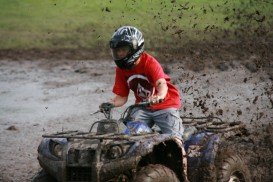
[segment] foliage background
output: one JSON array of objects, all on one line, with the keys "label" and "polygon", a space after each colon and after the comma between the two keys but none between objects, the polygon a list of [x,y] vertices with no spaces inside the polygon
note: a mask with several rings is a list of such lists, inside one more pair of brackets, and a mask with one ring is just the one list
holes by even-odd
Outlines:
[{"label": "foliage background", "polygon": [[[222,47],[223,44],[229,47],[240,44],[248,45],[249,43],[268,47],[272,41],[273,15],[273,1],[269,0],[231,0],[227,1],[217,0],[194,0],[190,1],[180,0],[80,0],[76,1],[70,0],[0,0],[0,48],[2,57],[6,55],[11,51],[24,52],[33,51],[29,53],[48,51],[54,52],[58,50],[65,51],[72,51],[74,54],[81,53],[83,58],[109,58],[108,42],[115,29],[123,25],[129,25],[136,26],[144,33],[146,49],[152,52],[155,56],[178,55],[192,53],[194,49],[198,49],[202,50],[206,47],[210,52],[215,49],[215,45]],[[86,51],[91,53],[86,57]]]}]

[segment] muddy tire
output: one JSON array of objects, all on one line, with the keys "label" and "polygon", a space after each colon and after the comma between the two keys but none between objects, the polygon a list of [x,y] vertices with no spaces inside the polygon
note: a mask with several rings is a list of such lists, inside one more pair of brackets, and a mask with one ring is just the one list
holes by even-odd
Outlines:
[{"label": "muddy tire", "polygon": [[42,170],[39,172],[33,177],[32,182],[57,182],[57,180],[55,179],[44,171],[45,170]]},{"label": "muddy tire", "polygon": [[218,173],[217,177],[219,182],[249,182],[251,181],[250,174],[248,167],[245,164],[243,160],[240,156],[236,155],[229,155],[225,156],[222,156],[221,159],[220,163],[218,165]]},{"label": "muddy tire", "polygon": [[147,166],[141,168],[141,170],[136,173],[136,178],[135,176],[134,182],[167,182],[165,181],[172,182],[179,182],[179,180],[175,174],[172,170],[162,165],[158,164],[152,165],[154,164],[151,164]]}]

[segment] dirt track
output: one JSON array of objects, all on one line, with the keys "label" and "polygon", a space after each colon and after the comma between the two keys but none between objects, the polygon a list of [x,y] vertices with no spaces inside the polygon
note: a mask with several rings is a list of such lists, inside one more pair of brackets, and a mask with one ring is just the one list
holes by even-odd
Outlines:
[{"label": "dirt track", "polygon": [[[46,60],[28,61],[11,61],[1,60],[0,65],[0,170],[0,181],[29,181],[39,170],[39,165],[37,159],[37,148],[42,134],[64,130],[79,129],[85,131],[89,129],[90,123],[104,116],[100,114],[91,116],[90,113],[97,111],[99,103],[106,101],[112,97],[111,91],[114,78],[114,64],[110,61],[50,61]],[[191,116],[216,115],[226,121],[243,121],[251,132],[252,143],[262,145],[261,157],[253,159],[253,169],[256,165],[254,173],[257,181],[265,181],[265,176],[272,176],[272,169],[273,163],[272,158],[273,138],[272,134],[273,114],[273,87],[268,70],[258,69],[253,69],[235,60],[222,65],[208,67],[197,72],[190,71],[183,60],[165,64],[166,72],[170,72],[173,81],[182,93],[184,106],[180,115]],[[118,118],[122,108],[116,110],[114,117]]]}]

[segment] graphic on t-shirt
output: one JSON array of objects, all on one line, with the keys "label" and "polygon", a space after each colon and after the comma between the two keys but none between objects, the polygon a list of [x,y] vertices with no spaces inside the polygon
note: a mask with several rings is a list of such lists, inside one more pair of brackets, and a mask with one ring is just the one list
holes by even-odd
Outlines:
[{"label": "graphic on t-shirt", "polygon": [[149,81],[148,78],[142,75],[133,75],[128,78],[127,83],[129,87],[136,95],[137,96],[142,99],[146,99],[150,97],[150,96],[154,94],[154,88]]}]

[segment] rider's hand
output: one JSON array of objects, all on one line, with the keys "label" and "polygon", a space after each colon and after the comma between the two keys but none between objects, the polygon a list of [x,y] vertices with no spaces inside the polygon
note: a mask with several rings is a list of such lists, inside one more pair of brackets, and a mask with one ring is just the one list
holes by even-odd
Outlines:
[{"label": "rider's hand", "polygon": [[153,95],[155,96],[151,96],[148,100],[151,104],[155,104],[163,102],[164,98],[163,100],[160,96],[157,95]]},{"label": "rider's hand", "polygon": [[99,107],[100,111],[103,112],[108,112],[113,108],[116,106],[112,103],[108,102],[105,103],[102,103]]}]

